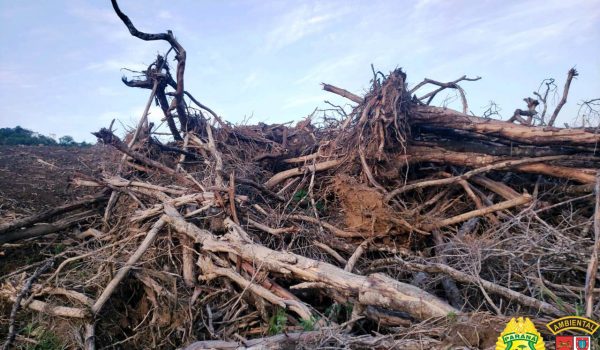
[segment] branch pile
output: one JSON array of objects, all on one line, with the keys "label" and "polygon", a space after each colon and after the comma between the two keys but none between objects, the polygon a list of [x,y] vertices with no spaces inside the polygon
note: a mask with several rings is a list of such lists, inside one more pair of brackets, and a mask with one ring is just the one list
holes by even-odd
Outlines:
[{"label": "branch pile", "polygon": [[[446,346],[482,348],[492,346],[510,315],[528,315],[538,323],[582,309],[590,317],[599,318],[597,259],[600,225],[598,206],[598,132],[584,129],[533,126],[534,106],[509,122],[470,115],[461,81],[477,80],[464,77],[445,84],[429,79],[409,90],[403,70],[374,74],[370,91],[363,98],[326,83],[323,89],[350,99],[355,105],[349,114],[337,106],[318,120],[314,115],[296,124],[229,125],[184,89],[185,51],[172,34],[148,34],[138,31],[113,0],[114,9],[133,35],[144,40],[166,40],[174,51],[178,71],[172,77],[167,55],[159,57],[139,78],[122,80],[129,86],[151,90],[148,106],[135,131],[122,140],[108,127],[95,133],[99,140],[123,153],[122,163],[114,165],[114,173],[74,178],[74,185],[97,188],[100,196],[0,227],[0,243],[48,235],[72,225],[74,218],[86,229],[85,234],[69,238],[69,249],[53,258],[56,264],[32,281],[17,273],[3,280],[2,295],[38,312],[81,320],[80,346],[123,344],[194,349],[283,348],[287,346],[346,346],[352,348],[440,348]],[[147,110],[154,99],[161,106],[173,140],[166,145],[154,137],[154,126],[147,121]],[[437,93],[445,89],[456,89],[462,97],[463,113],[429,105]],[[44,230],[33,224],[52,219],[65,224]],[[16,297],[26,281],[31,295],[26,301]],[[436,90],[417,97],[429,83]],[[90,220],[91,210],[99,220]]]}]

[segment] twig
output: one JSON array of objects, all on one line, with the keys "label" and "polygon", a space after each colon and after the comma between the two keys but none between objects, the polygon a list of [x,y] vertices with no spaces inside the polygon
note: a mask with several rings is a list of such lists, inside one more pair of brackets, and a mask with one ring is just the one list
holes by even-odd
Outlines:
[{"label": "twig", "polygon": [[85,331],[84,346],[85,350],[95,350],[95,324],[92,322],[85,324]]},{"label": "twig", "polygon": [[[542,112],[540,116],[540,125],[544,125],[548,105],[547,101],[548,95],[550,91],[554,91],[556,90],[555,79],[551,78],[547,78],[549,79],[544,79],[540,85],[537,92],[533,92],[539,99],[543,104],[543,108]],[[546,85],[546,89],[543,96],[539,93],[539,89],[540,89],[542,85]]]},{"label": "twig", "polygon": [[366,239],[360,244],[350,258],[349,258],[347,263],[344,269],[345,271],[352,272],[353,269],[358,260],[366,250],[372,239]]},{"label": "twig", "polygon": [[567,158],[569,156],[558,155],[560,156],[553,156],[530,158],[521,159],[504,161],[492,164],[466,172],[467,173],[457,176],[448,178],[433,180],[419,182],[398,188],[389,193],[384,199],[386,203],[396,196],[407,191],[418,188],[451,184],[461,180],[465,180],[475,175],[480,174],[494,170],[513,167],[518,165],[556,160]]},{"label": "twig", "polygon": [[207,122],[206,129],[208,137],[208,149],[211,153],[215,161],[215,185],[222,188],[224,184],[222,176],[223,170],[223,163],[221,155],[216,146],[213,136],[212,131],[212,127]]},{"label": "twig", "polygon": [[289,308],[300,316],[303,320],[310,320],[312,316],[307,307],[291,307],[291,305],[297,306],[296,302],[292,300],[287,300],[276,295],[264,287],[246,279],[234,270],[230,268],[218,267],[213,264],[209,257],[204,256],[201,257],[199,262],[205,274],[203,278],[210,279],[219,276],[223,276],[229,278],[245,290],[248,290],[271,303],[279,306],[285,309]]},{"label": "twig", "polygon": [[519,197],[514,199],[501,202],[488,207],[467,212],[460,214],[450,218],[438,221],[432,224],[426,224],[422,226],[422,229],[427,230],[431,230],[435,228],[440,228],[446,226],[452,225],[461,222],[466,221],[472,218],[482,216],[498,211],[507,209],[528,203],[532,200],[532,196],[528,194],[524,194]]},{"label": "twig", "polygon": [[[194,243],[192,239],[188,236],[183,234],[179,234],[182,253],[182,269],[183,279],[186,286],[187,287],[192,289],[195,285],[197,275],[195,269],[194,247]],[[186,215],[193,213],[195,206],[193,205],[188,205],[186,208]]]},{"label": "twig", "polygon": [[[142,163],[151,167],[153,167],[165,173],[175,177],[186,184],[198,187],[196,183],[185,176],[159,162],[153,160],[133,150],[122,142],[117,136],[112,133],[112,131],[102,127],[101,131],[91,133],[104,143],[111,145],[120,151]],[[202,191],[203,188],[199,187]]]},{"label": "twig", "polygon": [[[144,110],[133,135],[127,146],[130,148],[136,143],[142,128],[147,121],[147,117],[153,100],[156,95],[157,88],[158,84],[158,80],[155,80],[153,86],[152,91],[145,106]],[[111,195],[105,210],[103,219],[106,226],[111,214],[112,209],[118,200],[119,193],[112,190]],[[127,154],[123,154],[123,155],[119,164],[117,174],[120,175],[124,164],[127,158]],[[109,129],[112,134],[112,123]],[[112,4],[116,7],[116,1]]]},{"label": "twig", "polygon": [[306,221],[315,224],[320,224],[331,232],[338,237],[362,237],[363,235],[357,232],[351,232],[342,230],[328,223],[321,220],[317,220],[316,218],[304,215],[290,215],[288,219]]},{"label": "twig", "polygon": [[347,260],[345,259],[338,253],[333,249],[327,245],[323,243],[316,241],[311,242],[316,246],[320,248],[329,254],[333,257],[339,262],[344,265],[347,265]]},{"label": "twig", "polygon": [[248,217],[247,221],[249,225],[254,227],[267,233],[274,235],[279,235],[298,231],[298,229],[294,227],[280,228],[272,228],[257,222],[249,218]]},{"label": "twig", "polygon": [[[447,277],[443,277],[441,282],[448,300],[451,305],[459,309],[463,307],[465,301],[460,292],[454,280]],[[447,259],[444,250],[444,242],[443,237],[439,230],[433,230],[432,234],[435,244],[434,249],[436,257],[439,263],[447,265]]]},{"label": "twig", "polygon": [[230,209],[232,217],[235,223],[239,225],[240,223],[238,219],[235,203],[235,174],[233,171],[230,175],[229,182],[229,186],[228,190],[229,198]]},{"label": "twig", "polygon": [[525,295],[481,278],[455,269],[449,266],[437,263],[431,263],[423,264],[406,261],[400,258],[395,258],[401,265],[412,270],[421,271],[431,273],[443,273],[460,282],[480,285],[488,291],[500,295],[524,305],[537,309],[545,313],[553,315],[563,315],[560,311],[552,305],[534,298]]},{"label": "twig", "polygon": [[6,340],[3,346],[2,350],[8,350],[15,338],[17,333],[17,330],[15,326],[17,313],[19,306],[21,306],[22,299],[28,294],[30,293],[31,288],[34,281],[49,268],[53,265],[54,261],[53,259],[51,260],[47,260],[45,264],[37,268],[30,278],[27,279],[14,301],[13,307],[12,307],[9,319],[9,326],[8,335]]},{"label": "twig", "polygon": [[247,185],[255,188],[261,191],[267,195],[281,202],[285,202],[285,198],[262,185],[252,180],[244,178],[236,178],[237,182],[241,184]]},{"label": "twig", "polygon": [[463,105],[463,113],[467,114],[468,110],[468,105],[465,93],[464,91],[457,83],[461,81],[476,81],[481,79],[481,77],[471,78],[467,78],[465,74],[463,76],[451,82],[445,83],[440,82],[427,78],[416,86],[408,93],[412,94],[421,87],[426,84],[431,84],[439,86],[439,88],[417,99],[421,100],[421,101],[428,98],[427,104],[430,104],[433,99],[438,93],[447,88],[452,88],[458,90],[461,96],[461,100]]}]

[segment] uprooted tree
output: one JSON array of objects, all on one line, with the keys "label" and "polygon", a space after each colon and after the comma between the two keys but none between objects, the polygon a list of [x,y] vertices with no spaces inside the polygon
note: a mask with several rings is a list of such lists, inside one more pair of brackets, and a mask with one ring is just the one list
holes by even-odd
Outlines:
[{"label": "uprooted tree", "polygon": [[[551,115],[546,115],[548,92],[536,93],[540,100],[526,98],[527,110],[517,109],[509,122],[470,115],[464,90],[458,83],[480,79],[464,77],[445,83],[427,79],[408,90],[406,74],[400,68],[387,75],[375,71],[370,91],[363,97],[325,83],[323,89],[347,98],[355,104],[350,114],[339,108],[318,121],[308,118],[294,125],[230,125],[183,88],[187,53],[172,33],[150,34],[139,31],[113,0],[113,8],[133,36],[143,40],[165,40],[172,46],[135,79],[122,78],[127,86],[152,90],[145,111],[134,131],[123,141],[108,127],[93,134],[124,154],[112,173],[97,178],[77,177],[72,182],[101,191],[97,196],[0,227],[0,243],[43,237],[76,224],[89,228],[80,237],[83,242],[52,260],[55,264],[25,280],[16,275],[0,289],[1,295],[38,312],[71,318],[81,326],[86,348],[123,341],[154,347],[184,346],[188,349],[281,348],[301,343],[325,346],[344,345],[353,348],[490,347],[510,315],[528,315],[540,325],[550,318],[575,313],[580,307],[588,317],[600,317],[597,282],[600,223],[597,143],[600,137],[595,129],[553,127],[577,71],[570,69],[561,101]],[[165,144],[154,137],[154,127],[146,118],[153,100],[160,106],[174,141]],[[457,89],[464,107],[462,112],[430,105],[436,95],[446,89]],[[103,212],[103,222],[89,221],[90,210]],[[168,61],[172,52],[177,63],[174,75]],[[420,93],[426,86],[435,86],[431,92]],[[72,272],[80,268],[86,278]],[[536,111],[542,101],[543,113]]]}]

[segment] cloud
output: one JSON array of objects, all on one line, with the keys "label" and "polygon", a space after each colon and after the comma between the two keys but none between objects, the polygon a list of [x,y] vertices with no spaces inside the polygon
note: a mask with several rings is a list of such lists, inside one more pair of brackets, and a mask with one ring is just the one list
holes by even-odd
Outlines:
[{"label": "cloud", "polygon": [[266,48],[276,50],[292,44],[304,38],[321,32],[332,25],[333,20],[341,16],[346,12],[342,9],[334,8],[330,5],[324,6],[319,3],[312,4],[304,4],[283,15],[272,30],[267,34],[266,41]]},{"label": "cloud", "polygon": [[307,74],[296,80],[293,84],[300,85],[308,83],[313,84],[317,84],[321,82],[327,82],[331,79],[339,79],[344,73],[344,71],[350,71],[364,62],[364,55],[358,53],[348,54],[343,57],[337,57],[320,64],[316,67],[309,70]]},{"label": "cloud", "polygon": [[284,104],[280,109],[285,110],[300,107],[308,107],[312,108],[316,106],[320,103],[327,99],[327,95],[322,92],[314,95],[301,96],[288,98],[284,103]]},{"label": "cloud", "polygon": [[34,75],[29,72],[25,69],[17,66],[7,67],[0,68],[0,81],[5,88],[15,88],[30,89],[39,87],[39,82],[36,80]]},{"label": "cloud", "polygon": [[147,69],[148,64],[136,63],[131,63],[135,60],[129,60],[125,59],[121,60],[113,59],[109,59],[103,61],[87,64],[86,69],[98,72],[114,72],[118,71],[122,69],[127,69],[135,71],[142,71]]},{"label": "cloud", "polygon": [[157,17],[157,18],[162,19],[164,19],[169,20],[174,18],[173,14],[170,11],[166,10],[162,10],[158,12]]}]

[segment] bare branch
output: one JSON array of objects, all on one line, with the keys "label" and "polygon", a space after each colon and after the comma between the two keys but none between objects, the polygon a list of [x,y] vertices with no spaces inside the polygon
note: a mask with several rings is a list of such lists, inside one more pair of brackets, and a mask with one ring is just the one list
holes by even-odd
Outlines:
[{"label": "bare branch", "polygon": [[447,88],[457,89],[460,94],[463,106],[463,113],[467,114],[468,110],[468,106],[464,90],[460,87],[457,83],[461,81],[476,81],[481,79],[481,77],[472,78],[468,78],[464,74],[463,76],[451,82],[444,83],[440,82],[430,79],[426,78],[422,82],[418,84],[409,92],[411,95],[423,86],[429,84],[439,86],[439,88],[417,99],[420,100],[428,99],[427,104],[430,104],[433,99],[438,93]]},{"label": "bare branch", "polygon": [[364,99],[346,90],[329,84],[323,83],[322,84],[323,86],[323,90],[337,94],[351,100],[352,101],[358,103],[362,103]]},{"label": "bare branch", "polygon": [[568,73],[567,79],[565,85],[563,92],[563,95],[552,115],[548,123],[549,126],[553,126],[556,119],[561,109],[567,101],[567,98],[572,79],[577,76],[578,76],[578,72],[574,69],[576,68],[571,68]]}]

